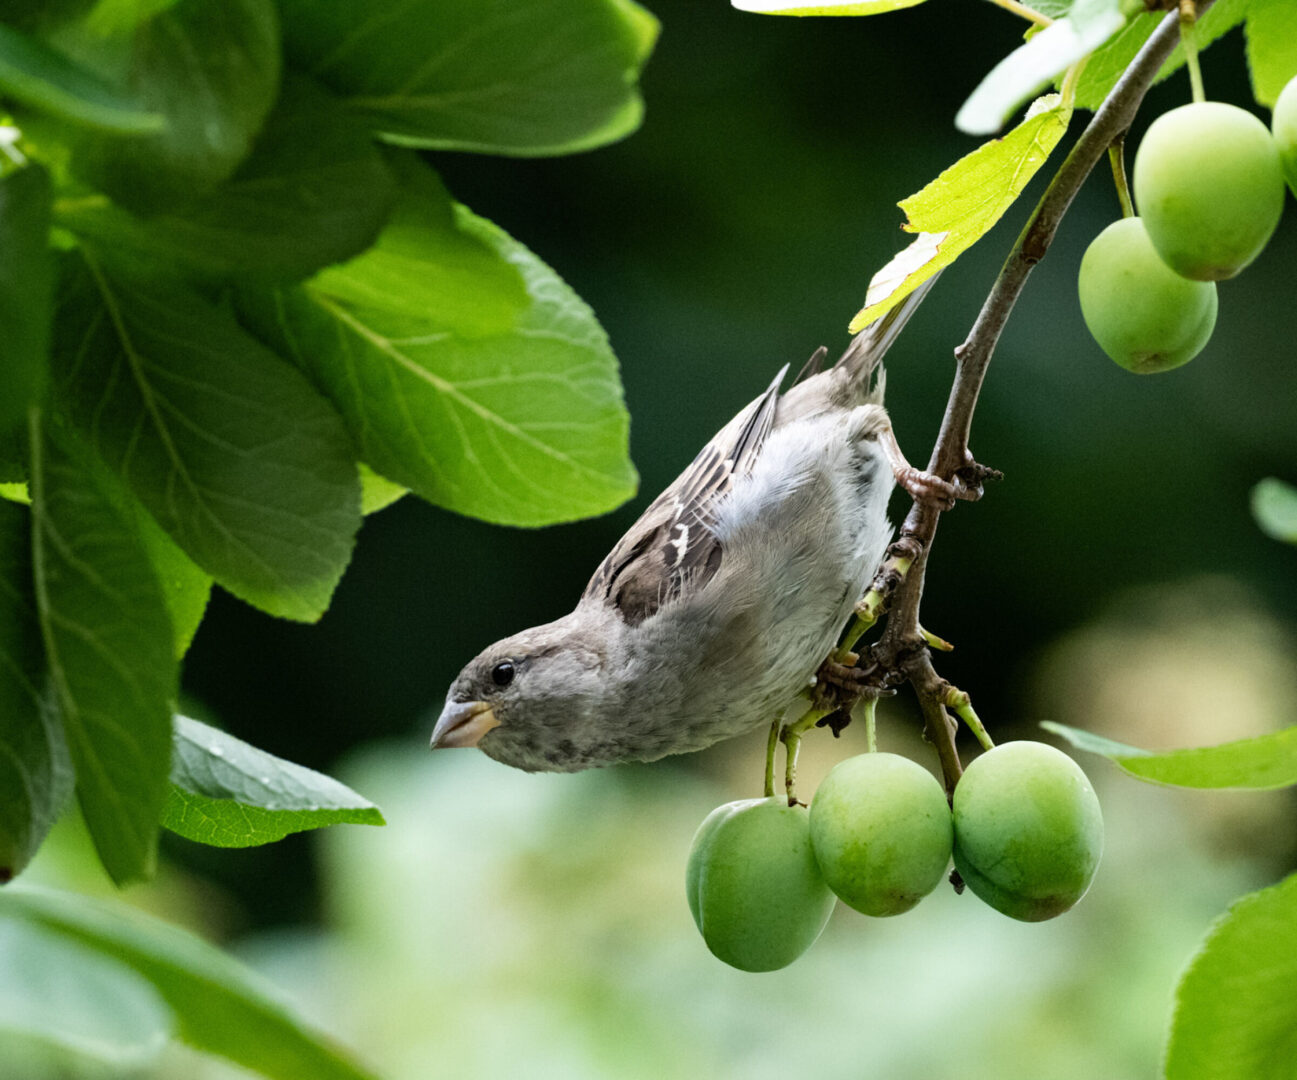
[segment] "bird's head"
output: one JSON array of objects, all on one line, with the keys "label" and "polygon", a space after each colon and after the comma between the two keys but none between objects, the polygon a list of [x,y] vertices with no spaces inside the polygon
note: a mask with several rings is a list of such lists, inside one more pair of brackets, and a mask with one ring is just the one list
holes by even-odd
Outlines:
[{"label": "bird's head", "polygon": [[465,666],[450,687],[443,710],[433,730],[431,748],[476,746],[493,759],[529,771],[575,770],[594,763],[587,758],[591,738],[596,736],[608,693],[605,681],[605,659],[600,635],[584,632],[576,612],[556,621],[506,638],[487,648]]}]

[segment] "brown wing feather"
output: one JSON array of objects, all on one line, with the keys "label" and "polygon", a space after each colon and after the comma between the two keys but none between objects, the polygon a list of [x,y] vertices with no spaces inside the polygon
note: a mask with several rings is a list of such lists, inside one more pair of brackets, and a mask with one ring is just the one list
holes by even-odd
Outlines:
[{"label": "brown wing feather", "polygon": [[723,558],[722,548],[712,529],[712,511],[718,499],[731,488],[734,477],[750,471],[773,424],[785,367],[762,395],[750,404],[705,446],[684,473],[653,502],[598,567],[582,596],[583,601],[594,600],[614,606],[629,625],[637,625],[688,588],[699,588],[717,574]]}]

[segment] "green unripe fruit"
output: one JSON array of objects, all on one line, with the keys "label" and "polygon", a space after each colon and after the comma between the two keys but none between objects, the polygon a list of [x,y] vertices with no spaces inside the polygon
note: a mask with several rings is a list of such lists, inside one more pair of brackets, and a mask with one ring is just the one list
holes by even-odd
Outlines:
[{"label": "green unripe fruit", "polygon": [[954,864],[966,883],[980,899],[1004,914],[1023,921],[1042,921],[1070,909],[1088,889],[1098,864],[1103,844],[1103,823],[1098,801],[1086,776],[1070,757],[1048,745],[1030,741],[1004,743],[977,758],[962,775],[953,795]]},{"label": "green unripe fruit", "polygon": [[818,788],[810,809],[810,832],[816,858],[830,890],[854,909],[870,916],[888,916],[908,911],[936,887],[945,874],[952,852],[952,821],[944,790],[931,774],[910,759],[887,753],[868,753],[842,761],[832,769]]},{"label": "green unripe fruit", "polygon": [[808,811],[802,806],[789,806],[783,797],[736,801],[717,808],[706,818],[695,835],[686,870],[686,891],[693,918],[711,952],[725,963],[748,972],[772,971],[789,965],[818,938],[836,903],[816,864],[809,836]]},{"label": "green unripe fruit", "polygon": [[1160,116],[1148,129],[1135,158],[1133,184],[1136,205],[1159,256],[1177,273],[1201,282],[1232,278],[1255,259],[1274,232],[1283,210],[1284,185],[1279,153],[1265,125],[1251,113],[1232,105],[1218,102],[1200,102],[1179,107]]},{"label": "green unripe fruit", "polygon": [[1166,371],[1186,363],[1202,350],[1214,329],[1217,312],[1217,296],[1215,283],[1191,281],[1170,270],[1156,253],[1140,218],[1130,217],[1113,222],[1092,241],[1082,259],[1078,279],[1078,293],[1085,324],[1104,352],[1124,369],[1140,374]]},{"label": "green unripe fruit", "polygon": [[1274,141],[1281,160],[1281,165],[1289,188],[1297,195],[1297,76],[1287,83],[1275,105],[1272,118],[1272,128]]}]

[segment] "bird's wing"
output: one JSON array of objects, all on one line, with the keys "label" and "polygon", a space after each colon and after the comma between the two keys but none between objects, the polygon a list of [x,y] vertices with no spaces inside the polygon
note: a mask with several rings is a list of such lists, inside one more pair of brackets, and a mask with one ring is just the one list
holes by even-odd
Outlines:
[{"label": "bird's wing", "polygon": [[604,603],[616,609],[628,624],[637,625],[688,589],[699,589],[718,572],[724,554],[713,529],[715,504],[732,486],[734,478],[749,473],[774,422],[780,385],[788,369],[786,365],[769,387],[708,442],[685,471],[648,508],[602,561],[582,595],[582,602]]}]

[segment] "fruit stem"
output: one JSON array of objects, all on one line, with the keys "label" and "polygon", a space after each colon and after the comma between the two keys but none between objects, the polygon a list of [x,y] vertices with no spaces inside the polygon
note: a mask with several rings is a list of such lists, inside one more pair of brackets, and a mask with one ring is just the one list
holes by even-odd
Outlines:
[{"label": "fruit stem", "polygon": [[796,805],[796,767],[802,738],[805,732],[814,726],[822,718],[832,712],[832,708],[818,707],[811,707],[795,722],[783,727],[780,737],[785,746],[785,791],[790,806]]},{"label": "fruit stem", "polygon": [[1197,18],[1195,0],[1179,0],[1179,24],[1181,45],[1183,49],[1190,78],[1193,101],[1198,104],[1205,100],[1205,92],[1199,62],[1195,31]]},{"label": "fruit stem", "polygon": [[1110,144],[1108,151],[1111,166],[1123,217],[1131,217],[1136,216],[1130,192],[1124,158],[1124,133]]},{"label": "fruit stem", "polygon": [[920,635],[930,648],[943,652],[950,652],[954,651],[955,646],[951,643],[927,630],[920,625],[918,628]]},{"label": "fruit stem", "polygon": [[994,744],[971,704],[971,699],[967,693],[951,687],[947,693],[944,704],[953,709],[970,729],[986,751],[993,748]]},{"label": "fruit stem", "polygon": [[991,0],[992,3],[1041,27],[1052,25],[1053,19],[1015,0]]},{"label": "fruit stem", "polygon": [[839,647],[830,657],[834,662],[847,665],[854,663],[855,647],[859,641],[877,622],[885,612],[892,592],[899,583],[903,581],[914,561],[913,555],[893,554],[884,561],[875,578],[875,582],[855,608],[852,619]]},{"label": "fruit stem", "polygon": [[778,718],[772,723],[768,739],[766,758],[764,788],[764,795],[768,798],[775,796],[775,761],[780,732],[780,720]]},{"label": "fruit stem", "polygon": [[870,696],[863,701],[866,736],[868,752],[873,753],[877,751],[876,734],[876,713],[878,698]]}]

